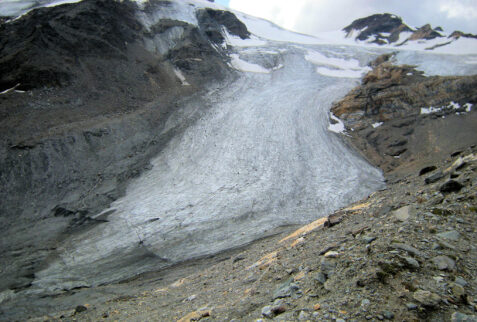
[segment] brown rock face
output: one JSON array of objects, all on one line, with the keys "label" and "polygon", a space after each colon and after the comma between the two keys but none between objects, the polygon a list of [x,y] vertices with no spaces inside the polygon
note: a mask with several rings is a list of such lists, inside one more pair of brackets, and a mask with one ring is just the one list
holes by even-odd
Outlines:
[{"label": "brown rock face", "polygon": [[[457,148],[455,141],[470,144],[476,144],[475,128],[477,128],[477,119],[475,112],[464,107],[468,103],[473,104],[477,103],[477,93],[472,89],[477,87],[477,75],[470,76],[426,77],[412,66],[396,66],[389,63],[390,55],[383,55],[370,65],[375,68],[363,78],[362,84],[353,90],[342,100],[334,105],[331,111],[345,122],[346,126],[352,129],[351,135],[355,138],[354,143],[370,161],[379,166],[385,171],[391,171],[408,162],[421,163],[435,153],[446,152],[451,153]],[[421,114],[421,108],[432,107],[444,107],[436,113]],[[451,106],[451,101],[460,105]],[[377,128],[377,122],[384,122]],[[459,140],[449,141],[457,136]]]},{"label": "brown rock face", "polygon": [[426,24],[414,32],[413,33],[409,38],[409,40],[415,40],[424,39],[428,40],[433,39],[439,37],[443,37],[440,33],[435,30],[432,29],[431,25],[427,24]]}]

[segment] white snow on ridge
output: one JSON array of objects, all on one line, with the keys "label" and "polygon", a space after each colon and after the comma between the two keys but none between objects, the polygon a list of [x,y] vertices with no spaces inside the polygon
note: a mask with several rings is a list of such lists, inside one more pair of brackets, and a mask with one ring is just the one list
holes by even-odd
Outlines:
[{"label": "white snow on ridge", "polygon": [[[443,110],[451,110],[449,109],[457,110],[461,108],[460,104],[451,101],[447,106],[435,107],[430,106],[432,107],[424,108],[426,107],[421,108],[420,114],[430,114],[442,111]],[[469,103],[466,103],[463,107],[465,108],[465,112],[470,112],[472,108],[473,104]]]},{"label": "white snow on ridge", "polygon": [[250,32],[258,37],[274,41],[287,42],[297,43],[302,44],[319,44],[320,42],[318,39],[312,36],[297,33],[283,29],[269,21],[251,16],[240,12],[231,10],[237,17],[241,21],[245,24]]}]

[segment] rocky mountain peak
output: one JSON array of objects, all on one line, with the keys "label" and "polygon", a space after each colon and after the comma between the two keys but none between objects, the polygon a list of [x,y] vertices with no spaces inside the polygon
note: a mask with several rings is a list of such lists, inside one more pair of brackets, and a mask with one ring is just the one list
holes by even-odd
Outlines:
[{"label": "rocky mountain peak", "polygon": [[414,31],[413,34],[407,39],[412,40],[417,40],[422,39],[429,40],[434,39],[438,37],[443,37],[443,35],[439,33],[436,29],[432,29],[431,24],[427,24]]},{"label": "rocky mountain peak", "polygon": [[346,37],[353,37],[355,32],[359,33],[354,37],[358,40],[365,41],[371,38],[371,42],[374,42],[380,44],[397,41],[399,37],[399,33],[405,31],[412,31],[411,28],[404,24],[401,18],[395,15],[387,13],[382,14],[376,14],[363,18],[355,20],[349,25],[343,29],[346,33]]},{"label": "rocky mountain peak", "polygon": [[456,30],[456,31],[449,35],[449,38],[453,38],[458,39],[461,37],[468,38],[472,38],[477,39],[477,35],[469,33],[465,33],[461,31]]}]

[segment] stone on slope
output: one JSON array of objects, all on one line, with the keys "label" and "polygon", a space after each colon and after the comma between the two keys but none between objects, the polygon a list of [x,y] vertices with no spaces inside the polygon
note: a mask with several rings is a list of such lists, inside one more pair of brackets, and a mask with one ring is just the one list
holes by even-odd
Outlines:
[{"label": "stone on slope", "polygon": [[437,307],[441,301],[441,297],[438,295],[429,291],[421,290],[417,290],[419,291],[414,292],[413,297],[414,299],[423,305],[429,307]]}]

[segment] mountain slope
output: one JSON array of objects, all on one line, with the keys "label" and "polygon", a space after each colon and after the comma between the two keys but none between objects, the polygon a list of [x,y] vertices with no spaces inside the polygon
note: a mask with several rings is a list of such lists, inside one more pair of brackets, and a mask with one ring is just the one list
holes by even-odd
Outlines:
[{"label": "mountain slope", "polygon": [[[237,247],[329,214],[334,210],[368,195],[383,185],[381,173],[346,144],[340,135],[356,118],[368,127],[370,119],[362,119],[362,91],[357,90],[358,102],[348,114],[335,112],[346,122],[328,114],[330,107],[358,84],[357,79],[371,70],[369,66],[384,50],[365,47],[321,44],[321,39],[286,31],[268,22],[239,13],[230,13],[207,1],[152,1],[141,3],[126,1],[87,0],[77,3],[36,9],[18,19],[3,23],[0,28],[1,110],[2,139],[0,165],[1,199],[2,265],[0,290],[12,317],[29,315],[15,304],[17,300],[31,302],[34,311],[42,311],[40,296],[63,295],[53,306],[73,294],[95,296],[98,286],[131,279],[139,275]],[[438,74],[445,70],[464,75],[475,74],[477,67],[470,62],[473,56],[432,55],[402,50],[395,58],[415,62],[428,74]],[[378,70],[367,75],[371,86],[373,73],[384,74],[383,88],[396,89],[394,67],[390,71]],[[462,100],[472,98],[464,86],[472,87],[474,77],[456,77],[449,83],[458,84]],[[415,83],[427,81],[423,74],[413,70]],[[381,94],[381,77],[371,92]],[[384,113],[394,112],[392,103]],[[411,72],[407,67],[397,74]],[[441,77],[430,81],[439,84]]]}]

